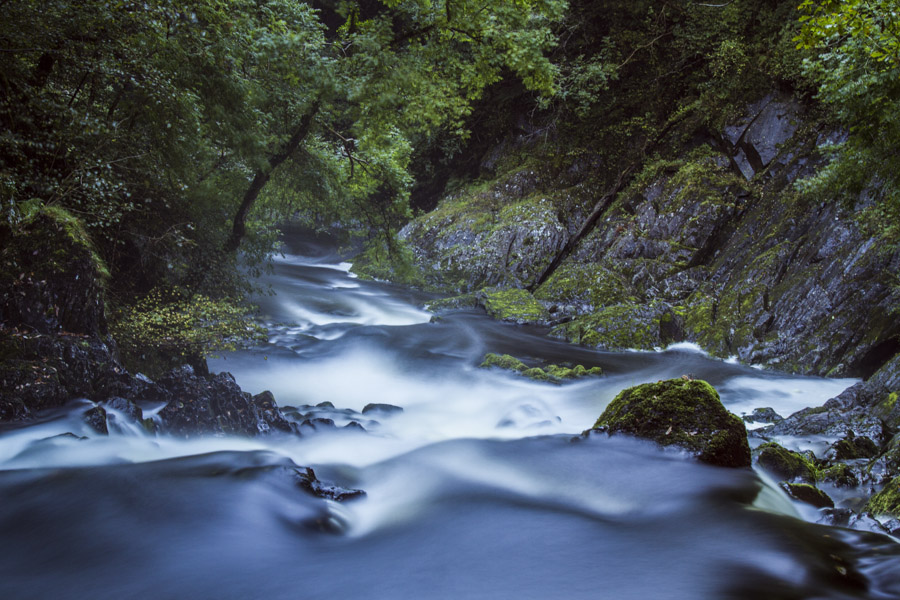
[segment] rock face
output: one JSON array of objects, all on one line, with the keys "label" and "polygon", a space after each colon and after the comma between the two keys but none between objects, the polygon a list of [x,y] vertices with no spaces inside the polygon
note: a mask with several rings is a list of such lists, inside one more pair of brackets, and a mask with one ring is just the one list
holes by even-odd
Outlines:
[{"label": "rock face", "polygon": [[674,445],[686,450],[703,462],[724,467],[749,467],[752,461],[743,422],[724,408],[716,391],[706,381],[674,379],[632,387],[621,392],[609,405],[594,425],[593,430],[605,431],[611,434],[625,434],[652,440],[664,446]]},{"label": "rock face", "polygon": [[[742,362],[807,374],[870,377],[900,351],[900,322],[891,311],[900,303],[900,291],[886,274],[900,272],[900,253],[887,247],[858,226],[857,213],[877,200],[863,194],[851,209],[848,204],[797,193],[795,182],[814,173],[826,162],[818,149],[841,138],[804,118],[803,107],[790,97],[772,93],[747,107],[746,114],[721,131],[685,132],[694,145],[671,160],[647,161],[623,190],[602,204],[591,186],[591,170],[528,166],[445,197],[434,211],[415,220],[402,231],[429,281],[452,291],[473,291],[487,285],[530,289],[549,312],[549,318],[534,310],[535,322],[557,323],[552,334],[577,343],[607,349],[650,349],[681,341],[693,341],[718,357],[737,356]],[[546,268],[570,242],[573,249],[552,273]],[[601,213],[585,234],[581,227],[587,214]]]},{"label": "rock face", "polygon": [[[197,433],[259,434],[296,432],[296,428],[283,417],[270,392],[253,397],[241,390],[229,374],[201,377],[188,367],[174,370],[156,382],[130,375],[120,363],[114,342],[107,334],[103,288],[105,269],[93,250],[90,240],[77,220],[61,210],[44,209],[18,231],[0,230],[4,248],[0,251],[0,421],[27,419],[37,411],[58,407],[75,398],[89,398],[135,422],[141,422],[140,403],[166,403],[158,415],[162,431],[182,436]],[[89,425],[100,434],[106,433],[108,414],[101,405],[89,410]]]}]

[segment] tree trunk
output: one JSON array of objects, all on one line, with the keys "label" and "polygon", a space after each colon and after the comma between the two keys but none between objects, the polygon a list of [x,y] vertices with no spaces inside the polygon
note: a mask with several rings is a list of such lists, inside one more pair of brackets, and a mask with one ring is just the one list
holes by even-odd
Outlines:
[{"label": "tree trunk", "polygon": [[292,155],[307,136],[311,129],[313,120],[320,106],[317,100],[301,119],[293,134],[268,160],[268,165],[255,173],[251,182],[234,217],[232,231],[223,249],[229,253],[236,252],[246,232],[246,218],[256,201],[259,195],[269,180],[273,171]]}]

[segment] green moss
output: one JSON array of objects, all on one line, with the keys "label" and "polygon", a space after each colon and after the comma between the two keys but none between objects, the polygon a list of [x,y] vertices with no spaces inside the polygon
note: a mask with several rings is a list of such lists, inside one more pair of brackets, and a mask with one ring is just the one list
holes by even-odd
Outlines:
[{"label": "green moss", "polygon": [[798,480],[811,483],[817,480],[817,470],[814,464],[802,455],[796,452],[790,451],[775,443],[765,443],[757,449],[757,464],[764,470],[780,480],[789,481]]},{"label": "green moss", "polygon": [[45,206],[39,211],[38,215],[43,215],[59,225],[70,241],[88,251],[92,262],[98,274],[102,279],[108,279],[110,274],[106,265],[97,252],[93,243],[84,226],[83,222],[65,209],[57,205]]},{"label": "green moss", "polygon": [[362,279],[388,281],[404,285],[419,287],[424,287],[424,279],[421,272],[415,263],[415,257],[410,247],[404,240],[394,237],[389,244],[382,239],[370,240],[366,245],[362,253],[353,258],[352,271]]},{"label": "green moss", "polygon": [[510,289],[485,288],[478,293],[488,314],[493,318],[500,320],[522,323],[545,321],[549,316],[546,310],[527,290],[514,288]]},{"label": "green moss", "polygon": [[535,297],[543,301],[568,303],[583,302],[597,308],[623,302],[628,298],[627,288],[622,276],[603,265],[595,263],[566,263],[556,270],[550,278],[536,290]]},{"label": "green moss", "polygon": [[855,487],[859,485],[859,481],[856,475],[848,465],[843,463],[838,463],[821,471],[820,475],[822,480],[830,482],[839,487]]},{"label": "green moss", "polygon": [[502,369],[520,372],[524,371],[529,368],[520,360],[508,354],[499,355],[492,353],[488,353],[479,367],[486,368],[497,367]]},{"label": "green moss", "polygon": [[824,492],[812,485],[803,483],[788,483],[784,482],[780,485],[788,495],[795,500],[809,504],[817,508],[834,508],[834,501]]},{"label": "green moss", "polygon": [[702,461],[721,466],[739,467],[750,465],[750,451],[743,422],[724,408],[715,389],[706,382],[684,378],[639,385],[622,391],[609,405],[593,426],[613,433],[624,433],[652,440],[664,446],[676,445],[689,451]]},{"label": "green moss", "polygon": [[876,515],[885,515],[895,517],[900,517],[900,477],[896,477],[883,488],[883,489],[870,499],[864,509]]},{"label": "green moss", "polygon": [[552,364],[547,365],[543,368],[536,367],[530,368],[518,359],[508,354],[500,355],[488,353],[479,367],[485,368],[496,367],[520,373],[525,376],[538,381],[545,381],[555,383],[588,376],[600,376],[603,370],[599,367],[586,368],[582,365],[577,365],[573,367],[569,367]]},{"label": "green moss", "polygon": [[602,308],[592,313],[554,327],[551,334],[577,344],[608,349],[640,349],[651,350],[660,344],[660,314],[648,307],[629,304],[621,304]]}]

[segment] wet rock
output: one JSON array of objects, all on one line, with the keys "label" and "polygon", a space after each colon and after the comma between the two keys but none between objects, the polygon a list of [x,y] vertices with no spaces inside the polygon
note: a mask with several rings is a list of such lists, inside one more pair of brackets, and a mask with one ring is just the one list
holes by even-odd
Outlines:
[{"label": "wet rock", "polygon": [[808,483],[813,483],[817,480],[815,467],[806,456],[796,452],[788,450],[775,443],[765,443],[756,450],[756,462],[759,467],[780,481],[793,482],[798,481]]},{"label": "wet rock", "polygon": [[834,508],[834,501],[824,492],[812,485],[804,483],[793,483],[783,482],[779,485],[789,496],[795,500],[809,504],[817,508]]},{"label": "wet rock", "polygon": [[166,406],[158,413],[164,430],[176,435],[188,436],[202,432],[232,434],[254,435],[274,433],[294,433],[294,429],[277,408],[270,392],[265,392],[254,397],[239,388],[230,374],[223,373],[210,377],[196,376],[188,366],[173,370],[158,380],[155,386],[149,386],[141,397],[143,401],[165,402]]},{"label": "wet rock", "polygon": [[340,502],[365,497],[366,493],[362,490],[345,488],[338,486],[321,482],[316,476],[312,468],[304,467],[293,469],[296,485],[301,488],[319,497]]},{"label": "wet rock", "polygon": [[332,430],[336,429],[335,423],[332,419],[317,417],[305,419],[300,425],[300,431],[304,433],[310,432],[319,432],[327,430]]},{"label": "wet rock", "polygon": [[705,380],[673,379],[629,388],[621,392],[609,405],[594,425],[594,430],[606,431],[610,434],[626,434],[652,440],[664,446],[674,445],[684,449],[703,462],[715,465],[731,467],[747,467],[752,463],[744,425],[740,419],[726,410],[722,404],[716,391]]},{"label": "wet rock", "polygon": [[405,410],[401,407],[389,404],[379,403],[369,403],[362,410],[363,415],[373,414],[390,415],[402,413]]},{"label": "wet rock", "polygon": [[475,295],[490,317],[498,320],[514,322],[519,324],[528,323],[539,323],[546,322],[549,317],[547,310],[527,290],[514,288],[510,289],[484,288]]},{"label": "wet rock", "polygon": [[820,478],[823,480],[831,483],[838,487],[850,488],[860,486],[860,479],[852,467],[844,463],[837,463],[821,471]]},{"label": "wet rock", "polygon": [[134,422],[139,422],[143,420],[143,414],[142,409],[129,399],[113,396],[103,403],[106,408],[119,412],[128,419]]},{"label": "wet rock", "polygon": [[82,417],[83,421],[95,431],[104,435],[108,434],[107,421],[107,413],[101,406],[94,406],[84,413]]},{"label": "wet rock", "polygon": [[824,508],[821,512],[817,523],[837,527],[843,527],[863,531],[868,531],[876,533],[891,533],[890,529],[884,526],[878,521],[869,515],[863,514],[859,514],[848,508]]},{"label": "wet rock", "polygon": [[847,437],[836,442],[831,447],[826,454],[826,458],[834,460],[850,460],[864,458],[873,458],[878,454],[879,448],[871,439],[865,436],[855,436],[851,431]]},{"label": "wet rock", "polygon": [[356,421],[351,421],[345,425],[342,429],[353,430],[365,432],[366,431],[365,427]]},{"label": "wet rock", "polygon": [[869,512],[877,516],[885,516],[900,517],[900,477],[896,477],[884,486],[884,488],[870,499],[865,508]]},{"label": "wet rock", "polygon": [[784,418],[779,415],[770,407],[763,408],[755,408],[750,415],[743,416],[742,418],[745,422],[768,423],[774,423],[782,421]]}]

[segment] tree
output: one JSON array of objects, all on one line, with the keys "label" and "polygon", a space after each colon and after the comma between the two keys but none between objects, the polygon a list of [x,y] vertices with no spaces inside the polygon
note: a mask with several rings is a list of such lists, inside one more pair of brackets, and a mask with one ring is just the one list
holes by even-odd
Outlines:
[{"label": "tree", "polygon": [[869,223],[878,231],[896,243],[900,236],[900,163],[896,150],[900,145],[900,2],[896,0],[825,0],[818,2],[806,0],[800,4],[802,28],[797,40],[798,47],[816,52],[805,62],[806,72],[818,83],[818,96],[832,109],[837,121],[849,131],[846,141],[833,147],[834,159],[821,176],[810,183],[817,190],[838,190],[853,200],[865,190],[871,190],[879,201],[869,212]]},{"label": "tree", "polygon": [[32,198],[67,207],[87,223],[112,270],[114,283],[123,293],[144,292],[158,284],[192,286],[196,272],[214,273],[199,285],[208,289],[233,280],[230,254],[240,247],[251,262],[271,249],[273,223],[296,210],[319,212],[388,230],[405,214],[411,180],[408,171],[411,150],[441,128],[464,136],[463,122],[473,100],[505,71],[514,74],[539,95],[550,96],[554,90],[555,69],[545,55],[553,42],[551,26],[564,10],[563,0],[397,0],[320,3],[317,8],[298,0],[103,1],[11,0],[0,3],[0,124],[6,132],[0,140],[0,186],[8,223],[15,223],[18,204]]}]

